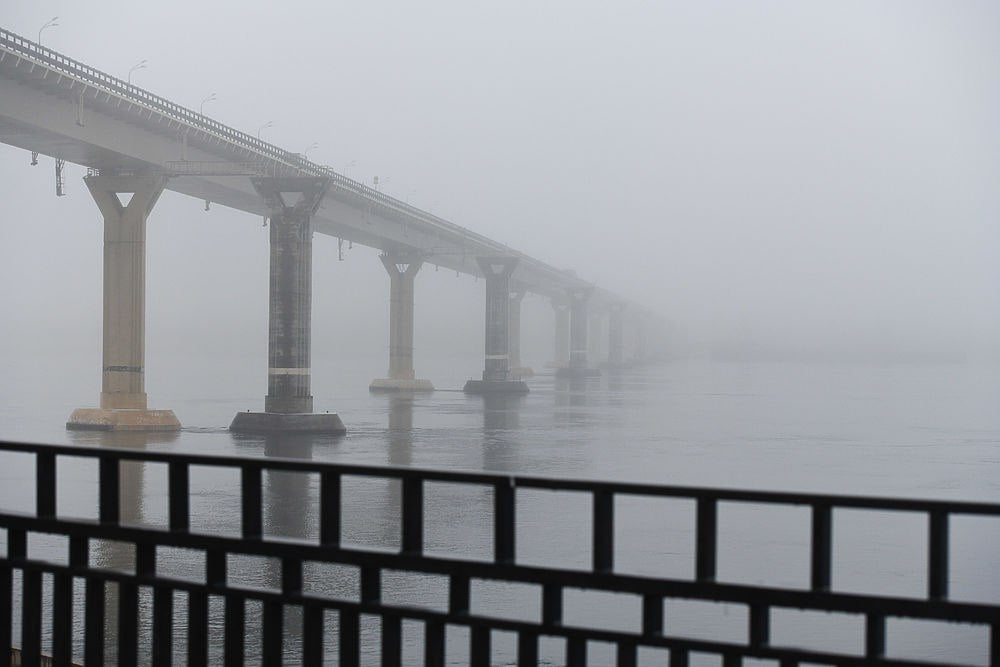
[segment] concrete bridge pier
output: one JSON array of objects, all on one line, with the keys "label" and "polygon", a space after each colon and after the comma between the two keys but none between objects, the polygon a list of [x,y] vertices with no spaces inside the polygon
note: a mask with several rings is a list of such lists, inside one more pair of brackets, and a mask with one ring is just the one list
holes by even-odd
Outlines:
[{"label": "concrete bridge pier", "polygon": [[570,306],[568,301],[557,299],[553,299],[551,303],[554,311],[555,319],[554,342],[554,355],[553,360],[549,365],[556,368],[563,368],[568,366],[569,362],[569,334]]},{"label": "concrete bridge pier", "polygon": [[100,408],[82,408],[74,410],[67,423],[67,428],[118,431],[176,431],[181,427],[172,410],[148,410],[144,382],[145,273],[146,220],[163,190],[166,179],[156,176],[133,176],[93,175],[83,178],[104,219],[103,316],[103,366]]},{"label": "concrete bridge pier", "polygon": [[415,277],[422,264],[422,260],[400,255],[382,254],[380,258],[390,277],[390,319],[389,364],[388,377],[373,380],[369,388],[371,392],[402,391],[434,391],[431,381],[424,379],[416,379],[413,364],[413,345],[414,287]]},{"label": "concrete bridge pier", "polygon": [[476,257],[485,279],[486,287],[485,346],[485,366],[481,380],[469,380],[463,389],[464,393],[484,394],[507,393],[528,393],[528,388],[525,382],[511,379],[509,348],[509,334],[510,278],[518,262],[518,258],[504,257]]},{"label": "concrete bridge pier", "polygon": [[313,396],[310,392],[311,368],[312,218],[329,185],[329,179],[319,177],[251,178],[251,182],[270,211],[270,247],[268,385],[264,412],[238,413],[231,424],[230,431],[263,433],[276,432],[343,433],[347,430],[336,413],[313,414]]},{"label": "concrete bridge pier", "polygon": [[596,377],[600,375],[600,371],[589,367],[587,358],[588,314],[587,303],[593,291],[593,286],[568,288],[570,318],[569,337],[570,358],[568,367],[558,369],[557,376],[564,377]]},{"label": "concrete bridge pier", "polygon": [[534,373],[533,369],[522,365],[520,349],[521,331],[521,304],[527,291],[523,286],[518,285],[511,288],[509,293],[508,316],[509,356],[510,372],[513,379],[520,379],[526,377],[532,377]]},{"label": "concrete bridge pier", "polygon": [[610,305],[609,312],[609,322],[608,333],[609,341],[608,364],[609,368],[616,369],[622,368],[625,364],[624,349],[624,324],[625,304],[620,302],[615,302]]}]

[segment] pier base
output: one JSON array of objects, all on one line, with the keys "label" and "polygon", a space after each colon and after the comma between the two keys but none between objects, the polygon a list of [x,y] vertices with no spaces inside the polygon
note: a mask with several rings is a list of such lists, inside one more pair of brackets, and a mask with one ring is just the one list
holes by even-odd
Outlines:
[{"label": "pier base", "polygon": [[172,410],[127,409],[80,408],[74,410],[66,424],[66,428],[72,430],[121,431],[144,431],[148,432],[171,431],[178,431],[181,427],[179,422]]},{"label": "pier base", "polygon": [[434,386],[429,380],[423,379],[382,378],[372,380],[369,387],[370,392],[377,393],[402,392],[434,392]]},{"label": "pier base", "polygon": [[567,366],[556,369],[555,377],[560,378],[595,378],[601,376],[601,372],[599,369],[593,368]]},{"label": "pier base", "polygon": [[510,380],[468,380],[463,389],[463,392],[469,394],[527,394],[529,389],[526,383],[522,381]]},{"label": "pier base", "polygon": [[337,413],[286,413],[264,412],[240,412],[235,416],[229,428],[230,432],[247,433],[304,433],[341,435],[346,433],[346,428]]}]

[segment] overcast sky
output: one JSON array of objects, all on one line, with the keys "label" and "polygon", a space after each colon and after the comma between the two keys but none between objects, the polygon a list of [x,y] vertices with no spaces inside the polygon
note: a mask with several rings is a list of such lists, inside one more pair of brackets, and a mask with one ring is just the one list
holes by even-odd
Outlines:
[{"label": "overcast sky", "polygon": [[[424,2],[103,2],[7,0],[0,9],[0,25],[33,40],[45,20],[58,15],[60,24],[43,32],[43,44],[119,77],[144,58],[149,66],[133,73],[136,84],[193,109],[214,92],[204,111],[228,125],[256,134],[283,147],[308,156],[362,181],[378,175],[389,193],[646,304],[667,318],[698,348],[756,346],[792,351],[853,350],[1000,357],[1000,2],[847,1],[819,2],[579,2],[432,0]],[[53,198],[51,159],[32,169],[24,151],[0,146],[5,219],[0,228],[0,277],[9,332],[100,327],[100,218],[76,170],[69,170],[69,196]],[[180,336],[221,318],[266,341],[266,236],[257,218],[168,194],[149,218],[150,336]],[[317,324],[368,339],[384,335],[388,282],[373,252],[357,248],[336,263],[336,243],[317,239]],[[418,279],[418,342],[444,333],[429,314],[468,306],[470,330],[482,325],[481,285],[428,269]],[[538,299],[526,311],[550,328],[551,310]]]}]

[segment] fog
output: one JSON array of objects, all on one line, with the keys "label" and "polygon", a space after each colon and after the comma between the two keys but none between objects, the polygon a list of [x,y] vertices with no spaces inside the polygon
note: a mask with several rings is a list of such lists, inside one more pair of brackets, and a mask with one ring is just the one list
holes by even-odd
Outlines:
[{"label": "fog", "polygon": [[[1000,9],[996,2],[615,2],[458,2],[251,3],[13,2],[0,8],[0,25],[31,39],[52,15],[60,24],[43,31],[43,44],[123,79],[142,59],[148,65],[131,73],[134,83],[196,111],[204,99],[206,115],[287,149],[315,160],[370,184],[377,175],[383,191],[640,302],[670,323],[673,354],[758,359],[983,361],[1000,359]],[[48,354],[58,349],[100,358],[102,221],[76,166],[67,166],[67,197],[55,198],[52,159],[31,168],[27,152],[0,145],[4,217],[0,230],[0,305],[8,354]],[[207,355],[223,351],[265,358],[267,305],[267,234],[259,218],[167,192],[150,215],[148,233],[147,357],[164,350]],[[314,348],[319,355],[383,353],[388,345],[388,280],[373,250],[355,246],[338,262],[337,240],[317,235],[314,252]],[[416,370],[422,354],[482,354],[482,283],[427,265],[416,278]],[[526,357],[540,365],[551,351],[552,309],[536,296],[525,301]]]}]

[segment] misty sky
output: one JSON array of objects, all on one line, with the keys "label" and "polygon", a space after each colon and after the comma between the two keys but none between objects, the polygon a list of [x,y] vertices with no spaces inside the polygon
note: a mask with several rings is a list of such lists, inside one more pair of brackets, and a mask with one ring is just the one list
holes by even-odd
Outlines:
[{"label": "misty sky", "polygon": [[[771,2],[468,2],[174,2],[164,3],[9,0],[0,7],[0,25],[33,40],[44,21],[58,14],[60,25],[43,32],[42,43],[121,78],[143,58],[149,66],[134,73],[135,83],[192,109],[213,92],[204,112],[251,135],[270,120],[261,137],[295,153],[316,142],[308,157],[367,183],[377,174],[387,192],[650,306],[673,324],[695,351],[729,346],[848,356],[883,352],[909,356],[1000,357],[1000,3],[899,1]],[[68,197],[54,198],[52,160],[30,168],[26,152],[0,145],[5,220],[0,227],[0,302],[9,334],[34,342],[58,338],[69,328],[84,331],[87,349],[99,349],[100,305],[100,217],[75,168],[68,170]],[[151,347],[169,339],[182,347],[223,330],[223,345],[266,341],[267,241],[259,219],[167,193],[149,218],[148,315]],[[388,281],[373,251],[356,247],[337,263],[335,240],[316,238],[315,333],[385,348]],[[448,333],[439,319],[468,308],[468,331],[482,327],[482,285],[429,267],[417,278],[417,345]],[[527,327],[551,327],[551,308],[538,297],[525,304]],[[482,350],[473,334],[467,348]]]}]

